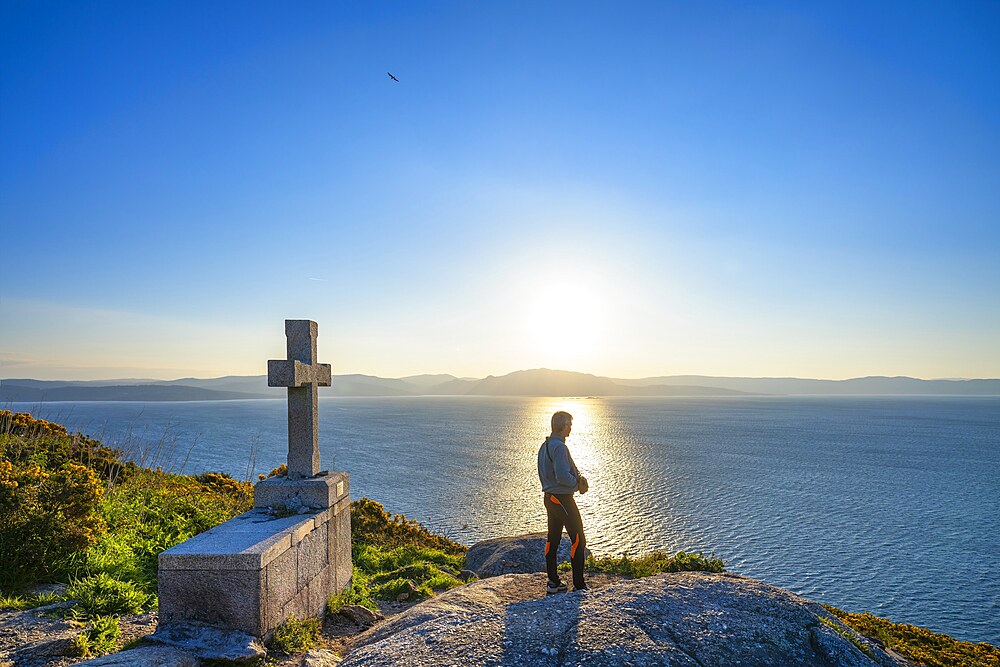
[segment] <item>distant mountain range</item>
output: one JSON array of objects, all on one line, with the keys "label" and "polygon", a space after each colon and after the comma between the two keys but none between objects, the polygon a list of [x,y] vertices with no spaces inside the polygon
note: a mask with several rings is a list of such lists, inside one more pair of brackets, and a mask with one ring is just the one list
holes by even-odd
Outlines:
[{"label": "distant mountain range", "polygon": [[[544,369],[534,369],[478,379],[456,377],[449,375],[419,375],[393,379],[359,374],[334,376],[332,386],[320,389],[323,396],[407,396],[430,395],[506,396],[707,396],[787,395],[1000,395],[1000,379],[924,380],[906,377],[868,377],[843,380],[826,380],[791,378],[752,378],[697,376],[668,376],[637,379],[616,379],[575,372]],[[267,387],[266,375],[254,376],[229,376],[209,379],[187,378],[167,381],[143,379],[129,379],[90,381],[47,381],[28,379],[0,379],[0,405],[7,402],[95,401],[178,401],[283,398],[284,389]]]}]

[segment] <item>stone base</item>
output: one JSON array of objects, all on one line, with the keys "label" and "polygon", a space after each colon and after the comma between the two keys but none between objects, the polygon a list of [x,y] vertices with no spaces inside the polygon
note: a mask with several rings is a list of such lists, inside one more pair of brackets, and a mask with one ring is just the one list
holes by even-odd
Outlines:
[{"label": "stone base", "polygon": [[335,506],[340,499],[349,495],[349,478],[346,472],[323,471],[311,478],[293,480],[286,477],[271,477],[257,483],[254,488],[254,504],[256,508],[274,507],[279,504],[290,509],[306,508],[323,509]]},{"label": "stone base", "polygon": [[297,507],[307,507],[322,496],[330,505],[319,510],[303,508],[302,513],[285,516],[260,507],[232,519],[161,553],[158,562],[160,624],[198,622],[264,637],[291,615],[301,618],[323,614],[329,596],[344,589],[352,577],[350,514],[347,474],[334,472],[318,480],[301,480],[288,485],[267,484],[264,497],[291,508],[296,498],[304,500]]}]

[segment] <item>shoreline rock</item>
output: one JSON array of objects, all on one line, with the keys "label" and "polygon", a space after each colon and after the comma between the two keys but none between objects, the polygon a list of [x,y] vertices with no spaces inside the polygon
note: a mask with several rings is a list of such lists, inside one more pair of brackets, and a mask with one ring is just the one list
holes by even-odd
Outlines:
[{"label": "shoreline rock", "polygon": [[[471,546],[466,554],[466,569],[473,571],[480,579],[507,574],[546,572],[544,549],[546,540],[546,532],[539,532],[516,536],[494,538],[481,541]],[[568,538],[564,533],[557,552],[557,563],[569,562],[571,545]]]}]

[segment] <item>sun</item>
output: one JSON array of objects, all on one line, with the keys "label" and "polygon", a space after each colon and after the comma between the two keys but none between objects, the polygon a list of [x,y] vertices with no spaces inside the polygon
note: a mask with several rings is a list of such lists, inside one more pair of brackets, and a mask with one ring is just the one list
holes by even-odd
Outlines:
[{"label": "sun", "polygon": [[603,293],[590,281],[583,277],[559,275],[553,278],[541,279],[529,286],[524,321],[524,332],[527,351],[536,365],[540,366],[573,370],[592,366],[600,351],[606,323],[604,315],[607,304]]}]

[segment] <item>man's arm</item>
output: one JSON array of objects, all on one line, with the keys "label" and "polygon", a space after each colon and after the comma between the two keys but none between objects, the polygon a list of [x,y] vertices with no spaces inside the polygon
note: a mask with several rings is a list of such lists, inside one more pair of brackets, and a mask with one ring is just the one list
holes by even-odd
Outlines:
[{"label": "man's arm", "polygon": [[569,455],[568,449],[564,444],[554,447],[552,452],[554,473],[558,483],[563,486],[567,486],[578,487],[579,480],[573,471],[573,467]]}]

